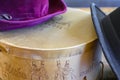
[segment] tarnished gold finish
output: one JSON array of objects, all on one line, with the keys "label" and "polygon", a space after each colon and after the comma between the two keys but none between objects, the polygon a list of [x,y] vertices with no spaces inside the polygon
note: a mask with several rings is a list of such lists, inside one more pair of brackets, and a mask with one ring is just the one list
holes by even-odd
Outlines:
[{"label": "tarnished gold finish", "polygon": [[99,74],[100,70],[101,52],[96,35],[94,31],[94,30],[91,18],[89,13],[82,11],[78,9],[68,9],[68,11],[64,14],[55,17],[49,21],[41,25],[27,29],[23,29],[5,32],[0,32],[0,47],[1,51],[0,58],[0,68],[2,71],[1,75],[2,74],[1,78],[4,80],[96,80],[96,79]]}]

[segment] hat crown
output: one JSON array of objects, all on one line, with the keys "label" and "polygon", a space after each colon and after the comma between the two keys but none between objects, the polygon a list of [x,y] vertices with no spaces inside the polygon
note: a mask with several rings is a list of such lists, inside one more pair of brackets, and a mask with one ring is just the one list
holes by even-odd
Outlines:
[{"label": "hat crown", "polygon": [[114,25],[114,28],[119,38],[120,38],[120,27],[119,29],[120,25],[120,21],[119,23],[120,19],[120,7],[118,8],[111,13],[109,14],[109,18],[112,24],[113,27]]},{"label": "hat crown", "polygon": [[54,16],[56,16],[56,15],[64,13],[66,10],[66,6],[63,0],[19,0],[21,1],[17,0],[0,0],[0,26],[1,24],[0,29],[0,31],[2,31],[16,29],[21,28],[28,27],[43,23],[44,22],[48,20]]},{"label": "hat crown", "polygon": [[19,20],[30,19],[37,17],[45,16],[48,12],[49,4],[49,0],[20,0],[22,1],[14,0],[1,0],[0,5],[0,14],[8,14],[14,17],[13,19]]}]

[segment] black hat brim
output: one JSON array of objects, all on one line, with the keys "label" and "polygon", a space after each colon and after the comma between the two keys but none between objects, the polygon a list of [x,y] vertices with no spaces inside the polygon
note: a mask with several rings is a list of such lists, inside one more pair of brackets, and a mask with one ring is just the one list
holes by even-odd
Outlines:
[{"label": "black hat brim", "polygon": [[[112,29],[114,27],[112,26],[111,28],[111,21],[110,23],[108,19],[107,21],[107,17],[109,17],[103,12],[93,3],[91,5],[91,14],[93,22],[93,23],[95,27],[96,32],[101,46],[106,59],[108,62],[111,68],[115,74],[118,79],[119,80],[120,80],[120,60],[119,49],[118,52],[115,52],[115,49],[118,49],[119,45],[118,46],[116,45],[115,47],[112,45],[118,44],[117,43],[116,38],[115,36]],[[107,23],[105,26],[103,23],[103,21]],[[107,29],[108,28],[110,29]]]}]

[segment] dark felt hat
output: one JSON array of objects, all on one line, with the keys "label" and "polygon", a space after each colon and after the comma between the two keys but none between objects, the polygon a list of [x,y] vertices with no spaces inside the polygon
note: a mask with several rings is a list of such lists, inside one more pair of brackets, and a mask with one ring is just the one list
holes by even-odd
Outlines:
[{"label": "dark felt hat", "polygon": [[96,30],[97,36],[98,34],[99,41],[103,50],[103,52],[110,66],[116,75],[118,79],[119,80],[120,80],[120,7],[119,7],[108,15],[104,15],[106,14],[102,11],[101,11],[99,7],[98,7],[93,3],[91,6],[91,11],[93,22]]},{"label": "dark felt hat", "polygon": [[65,12],[66,10],[66,6],[63,0],[19,0],[21,1],[17,0],[0,0],[0,31],[15,29],[20,28],[33,26],[37,24],[39,24],[46,21],[47,20],[54,16]]}]

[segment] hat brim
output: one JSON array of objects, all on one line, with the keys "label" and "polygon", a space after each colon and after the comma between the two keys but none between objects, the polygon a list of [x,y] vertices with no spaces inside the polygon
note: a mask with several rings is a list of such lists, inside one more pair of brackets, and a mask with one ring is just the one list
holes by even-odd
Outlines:
[{"label": "hat brim", "polygon": [[[113,71],[118,79],[120,80],[120,65],[119,67],[120,63],[120,58],[116,58],[117,54],[116,56],[113,50],[110,42],[107,35],[105,34],[109,33],[110,34],[108,35],[112,37],[112,35],[109,35],[112,34],[112,32],[109,32],[110,30],[107,31],[107,29],[105,31],[105,25],[104,27],[102,23],[102,22],[105,18],[106,16],[104,12],[102,12],[94,3],[92,4],[91,5],[91,12],[93,23],[95,27],[96,32],[99,39],[100,44],[101,46],[106,59],[110,66]],[[106,28],[112,28],[109,26],[107,27]],[[108,25],[110,23],[109,21]],[[115,42],[115,41],[116,40],[112,41]],[[113,42],[112,44],[114,44]]]},{"label": "hat brim", "polygon": [[21,21],[23,20],[18,21],[8,20],[0,19],[0,23],[1,27],[0,25],[0,31],[4,31],[9,30],[22,28],[26,27],[30,27],[35,25],[40,24],[44,22],[57,15],[64,13],[66,10],[66,5],[63,0],[59,0],[59,3],[55,5],[50,7],[48,11],[49,11],[47,15],[37,18],[33,19],[25,20]]}]

